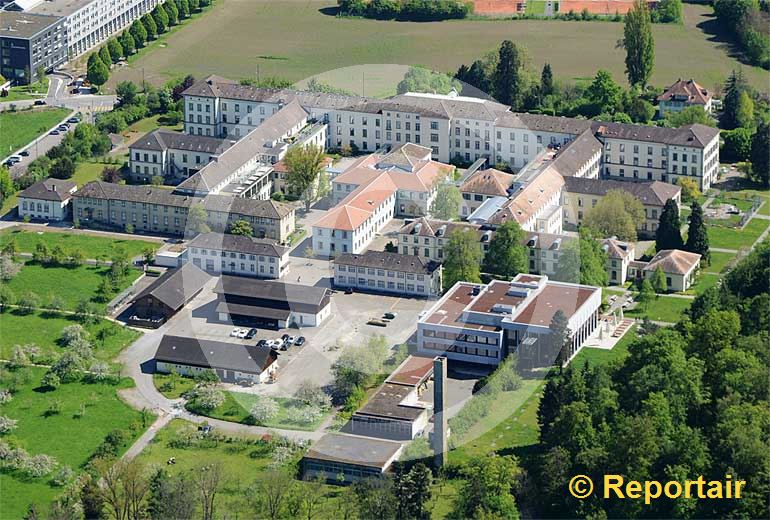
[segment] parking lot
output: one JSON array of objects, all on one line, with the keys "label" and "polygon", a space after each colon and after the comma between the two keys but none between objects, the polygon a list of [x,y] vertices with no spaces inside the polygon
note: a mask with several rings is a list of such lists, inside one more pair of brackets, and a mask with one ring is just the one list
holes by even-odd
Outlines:
[{"label": "parking lot", "polygon": [[[340,354],[343,346],[365,344],[369,337],[383,335],[391,347],[407,342],[415,330],[418,315],[433,302],[419,299],[406,299],[376,294],[334,292],[331,301],[332,309],[330,317],[318,327],[296,328],[275,330],[259,329],[255,337],[248,340],[230,336],[235,327],[244,328],[229,322],[220,322],[215,311],[216,295],[212,291],[217,280],[213,277],[199,295],[168,323],[168,334],[194,337],[240,344],[255,344],[262,339],[278,339],[284,334],[306,337],[306,343],[301,347],[293,346],[284,351],[279,351],[277,382],[250,388],[236,387],[240,390],[282,396],[291,396],[302,381],[309,380],[321,385],[328,385],[331,381],[330,367]],[[322,262],[314,262],[309,266],[305,266],[302,282],[329,287],[328,266],[324,267]],[[384,312],[392,312],[397,315],[384,328],[365,324],[370,318],[382,318]],[[294,273],[290,273],[287,281],[295,282]]]}]

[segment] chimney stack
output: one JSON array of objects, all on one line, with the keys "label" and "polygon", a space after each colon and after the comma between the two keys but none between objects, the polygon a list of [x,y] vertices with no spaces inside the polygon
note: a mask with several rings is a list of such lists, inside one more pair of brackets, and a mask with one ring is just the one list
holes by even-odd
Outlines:
[{"label": "chimney stack", "polygon": [[434,398],[434,425],[432,441],[432,445],[434,456],[434,466],[438,469],[446,464],[448,454],[447,437],[446,396],[447,361],[446,357],[436,357],[433,362]]}]

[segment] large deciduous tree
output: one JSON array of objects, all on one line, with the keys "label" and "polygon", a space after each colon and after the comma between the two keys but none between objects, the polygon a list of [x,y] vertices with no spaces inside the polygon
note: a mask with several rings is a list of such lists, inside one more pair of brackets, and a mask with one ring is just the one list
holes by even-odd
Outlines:
[{"label": "large deciduous tree", "polygon": [[296,146],[289,149],[284,157],[283,161],[288,170],[287,182],[289,191],[302,197],[307,212],[311,206],[319,197],[319,180],[323,172],[325,155],[322,148],[317,146]]},{"label": "large deciduous tree", "polygon": [[[750,178],[755,182],[759,183],[762,187],[766,188],[770,187],[770,123],[762,123],[753,136],[751,142],[750,158],[752,164]],[[765,203],[770,205],[770,202]]]},{"label": "large deciduous tree", "polygon": [[578,240],[571,240],[563,248],[558,260],[554,279],[561,281],[597,286],[606,286],[609,282],[609,276],[606,269],[607,255],[588,227],[584,226],[580,228],[580,234]]},{"label": "large deciduous tree", "polygon": [[527,249],[523,242],[525,234],[517,222],[511,220],[506,222],[498,228],[489,245],[489,249],[484,258],[484,271],[505,278],[511,278],[520,273],[528,271],[528,260]]},{"label": "large deciduous tree", "polygon": [[429,212],[432,217],[444,220],[456,220],[459,216],[462,199],[462,195],[458,188],[452,183],[447,181],[440,184],[437,189],[436,195],[429,208]]},{"label": "large deciduous tree", "polygon": [[585,225],[596,232],[603,238],[615,236],[621,240],[635,241],[637,237],[637,230],[645,220],[645,211],[641,201],[625,190],[609,190],[605,196],[586,214]]},{"label": "large deciduous tree", "polygon": [[629,83],[633,86],[645,87],[653,71],[654,59],[654,41],[652,30],[651,18],[649,8],[645,0],[635,0],[633,7],[626,15],[622,44],[626,51],[625,65]]},{"label": "large deciduous tree", "polygon": [[480,267],[482,256],[477,235],[474,231],[467,229],[459,229],[454,231],[449,235],[447,243],[444,248],[445,260],[443,266],[443,281],[445,290],[451,287],[458,281],[463,281],[477,283],[481,282],[480,273]]}]

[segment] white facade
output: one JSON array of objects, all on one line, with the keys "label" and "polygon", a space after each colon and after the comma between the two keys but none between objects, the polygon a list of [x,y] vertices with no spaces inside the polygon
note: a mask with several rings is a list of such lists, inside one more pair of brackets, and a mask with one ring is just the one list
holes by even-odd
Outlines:
[{"label": "white facade", "polygon": [[[250,372],[244,372],[233,370],[226,370],[226,379],[235,381],[246,380],[256,383],[267,383],[278,368],[278,363],[274,362],[265,370],[258,374]],[[160,361],[156,361],[156,371],[162,373],[170,373],[173,371],[181,375],[193,377],[211,369],[187,365]]]},{"label": "white facade", "polygon": [[32,219],[51,221],[61,221],[66,219],[68,215],[70,199],[63,201],[45,200],[35,199],[19,198],[18,207],[18,213],[20,218],[27,216]]},{"label": "white facade", "polygon": [[400,271],[396,269],[386,268],[382,269],[340,264],[335,261],[334,266],[334,285],[343,288],[349,287],[362,290],[428,298],[438,296],[441,292],[441,281],[440,268],[430,274],[418,274]]},{"label": "white facade", "polygon": [[289,267],[289,257],[288,250],[281,256],[274,255],[256,254],[209,248],[188,247],[187,261],[191,261],[195,265],[201,269],[214,274],[224,274],[272,279],[279,279],[288,273]]}]

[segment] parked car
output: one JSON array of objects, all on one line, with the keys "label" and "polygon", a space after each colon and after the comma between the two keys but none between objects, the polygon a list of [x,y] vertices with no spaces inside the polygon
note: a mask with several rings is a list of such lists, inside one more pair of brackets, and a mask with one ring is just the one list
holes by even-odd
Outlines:
[{"label": "parked car", "polygon": [[208,434],[212,432],[214,428],[214,426],[207,424],[205,425],[199,426],[199,431],[204,434]]},{"label": "parked car", "polygon": [[294,345],[296,341],[297,338],[294,336],[290,336],[284,341],[290,345]]},{"label": "parked car", "polygon": [[23,157],[28,157],[30,154],[28,150],[24,150],[20,152],[20,155]]},{"label": "parked car", "polygon": [[50,132],[49,131],[49,135],[54,135],[52,136],[58,135],[60,134],[59,130],[55,129]]},{"label": "parked car", "polygon": [[3,162],[3,166],[9,167],[9,168],[13,166],[13,165],[17,163],[15,163],[9,160],[7,160]]},{"label": "parked car", "polygon": [[281,340],[285,341],[284,342],[288,340],[290,336],[288,335],[290,334],[284,334],[281,336]]},{"label": "parked car", "polygon": [[22,157],[19,155],[13,155],[9,157],[9,160],[11,160],[15,162],[19,162],[22,161]]},{"label": "parked car", "polygon": [[268,342],[266,339],[262,339],[258,341],[256,345],[258,347],[263,347],[268,346]]},{"label": "parked car", "polygon": [[301,347],[306,341],[305,337],[303,336],[299,336],[294,343],[296,346]]},{"label": "parked car", "polygon": [[237,337],[239,334],[241,329],[239,328],[234,328],[230,333],[230,337]]},{"label": "parked car", "polygon": [[44,100],[35,100],[33,104],[35,106],[42,106],[46,105],[46,101]]},{"label": "parked car", "polygon": [[63,124],[58,126],[58,130],[65,132],[69,130],[69,125],[68,125]]},{"label": "parked car", "polygon": [[257,332],[258,332],[256,328],[252,328],[250,329],[249,329],[245,337],[247,339],[252,339],[256,336]]},{"label": "parked car", "polygon": [[392,312],[387,312],[382,316],[386,319],[392,320],[396,318],[397,314],[398,313]]},{"label": "parked car", "polygon": [[246,339],[249,331],[247,330],[249,329],[242,329],[238,332],[237,337],[240,339]]},{"label": "parked car", "polygon": [[76,117],[72,117],[67,120],[67,123],[74,124],[76,124],[80,122],[80,119]]},{"label": "parked car", "polygon": [[344,292],[345,292],[346,296],[347,295],[353,294],[353,288],[351,287],[347,287]]}]

